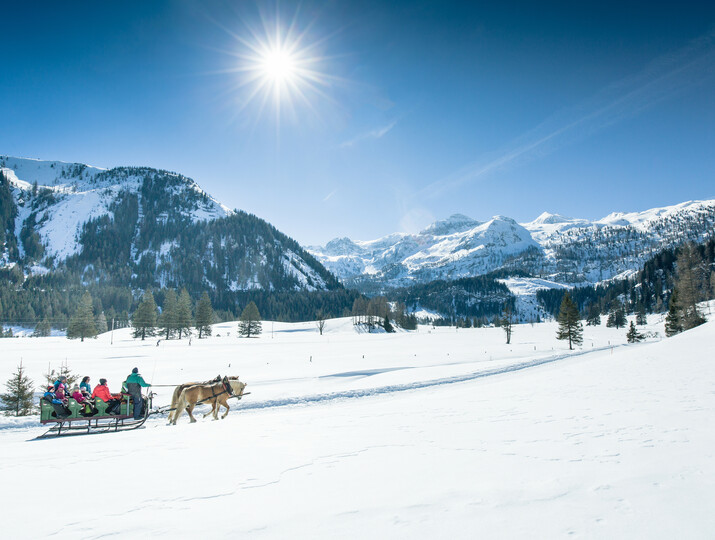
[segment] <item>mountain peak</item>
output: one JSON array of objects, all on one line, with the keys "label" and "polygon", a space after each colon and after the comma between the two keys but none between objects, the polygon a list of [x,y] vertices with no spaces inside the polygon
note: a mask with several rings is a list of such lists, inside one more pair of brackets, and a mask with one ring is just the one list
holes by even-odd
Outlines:
[{"label": "mountain peak", "polygon": [[573,218],[565,217],[560,215],[547,212],[544,212],[534,220],[531,224],[552,224],[565,223],[573,221]]},{"label": "mountain peak", "polygon": [[465,231],[482,225],[484,223],[475,220],[463,214],[459,214],[457,213],[444,220],[440,220],[435,222],[423,230],[420,234],[438,236],[444,236]]}]

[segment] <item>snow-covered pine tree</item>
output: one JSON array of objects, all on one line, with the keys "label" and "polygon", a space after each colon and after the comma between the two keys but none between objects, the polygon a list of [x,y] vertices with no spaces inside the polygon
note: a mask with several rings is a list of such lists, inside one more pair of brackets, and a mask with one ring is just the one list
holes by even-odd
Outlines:
[{"label": "snow-covered pine tree", "polygon": [[260,313],[255,303],[252,300],[246,307],[241,314],[238,329],[240,336],[249,338],[253,335],[259,335],[263,329],[260,320]]},{"label": "snow-covered pine tree", "polygon": [[573,345],[581,345],[583,340],[583,330],[580,322],[578,309],[568,293],[565,293],[561,304],[558,319],[559,326],[557,332],[557,339],[562,340],[568,340],[569,344],[569,349],[573,351]]},{"label": "snow-covered pine tree", "polygon": [[6,384],[7,393],[0,394],[0,400],[2,400],[2,410],[13,413],[16,416],[26,415],[31,413],[34,406],[33,399],[34,394],[33,390],[34,384],[32,380],[26,375],[21,361],[17,370]]},{"label": "snow-covered pine tree", "polygon": [[80,338],[83,343],[85,337],[94,337],[98,334],[95,325],[93,312],[92,297],[88,291],[83,294],[75,314],[70,321],[67,332],[67,339],[73,339]]}]

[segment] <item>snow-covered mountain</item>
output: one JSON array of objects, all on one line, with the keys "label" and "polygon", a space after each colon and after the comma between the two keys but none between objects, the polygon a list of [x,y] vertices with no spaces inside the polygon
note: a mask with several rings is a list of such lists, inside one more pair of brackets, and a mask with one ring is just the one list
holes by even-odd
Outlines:
[{"label": "snow-covered mountain", "polygon": [[172,286],[207,287],[235,291],[261,289],[269,291],[292,290],[325,290],[338,286],[333,276],[295,242],[255,216],[227,208],[207,194],[191,179],[176,173],[144,167],[121,167],[106,170],[81,164],[0,156],[0,229],[0,267],[21,266],[26,274],[42,274],[63,268],[80,273],[85,281],[102,279],[130,281],[138,287]]},{"label": "snow-covered mountain", "polygon": [[396,233],[373,241],[356,241],[346,238],[333,240],[324,247],[309,247],[310,251],[346,284],[368,292],[443,279],[454,279],[479,275],[503,268],[522,270],[536,277],[564,284],[596,283],[636,270],[650,257],[662,249],[676,246],[688,241],[701,241],[711,236],[715,230],[715,200],[686,202],[678,205],[634,213],[613,213],[597,221],[569,218],[545,212],[532,222],[520,224],[507,217],[496,216],[484,223],[459,214],[433,224],[417,234]]}]

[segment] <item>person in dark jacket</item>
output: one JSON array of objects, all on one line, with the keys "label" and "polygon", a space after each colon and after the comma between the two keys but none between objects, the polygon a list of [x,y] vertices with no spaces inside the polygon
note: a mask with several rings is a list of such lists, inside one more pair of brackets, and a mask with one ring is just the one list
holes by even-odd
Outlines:
[{"label": "person in dark jacket", "polygon": [[131,397],[134,405],[133,409],[134,419],[137,420],[141,418],[143,414],[143,407],[144,405],[141,391],[142,387],[151,387],[151,384],[145,382],[143,378],[138,372],[138,368],[135,367],[124,383],[124,387]]},{"label": "person in dark jacket", "polygon": [[51,404],[55,412],[52,414],[56,417],[60,419],[66,418],[70,416],[71,412],[60,399],[58,399],[54,392],[54,386],[50,385],[47,389],[43,396],[46,401]]}]

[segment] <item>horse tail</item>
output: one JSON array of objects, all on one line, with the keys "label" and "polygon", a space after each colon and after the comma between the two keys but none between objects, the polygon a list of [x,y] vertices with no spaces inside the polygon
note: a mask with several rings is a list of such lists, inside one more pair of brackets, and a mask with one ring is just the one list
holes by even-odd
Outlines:
[{"label": "horse tail", "polygon": [[173,416],[172,419],[172,423],[175,424],[179,417],[185,409],[187,405],[186,389],[181,391],[181,392],[177,400],[176,407],[174,411],[172,411]]},{"label": "horse tail", "polygon": [[183,388],[183,385],[178,385],[175,389],[173,393],[170,408],[171,409],[168,418],[170,423],[175,415],[180,394]]}]

